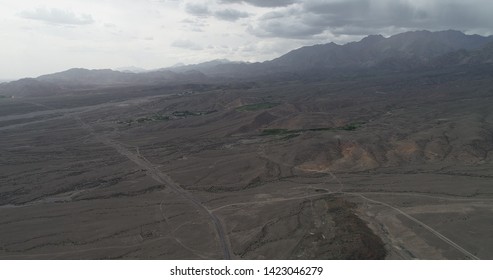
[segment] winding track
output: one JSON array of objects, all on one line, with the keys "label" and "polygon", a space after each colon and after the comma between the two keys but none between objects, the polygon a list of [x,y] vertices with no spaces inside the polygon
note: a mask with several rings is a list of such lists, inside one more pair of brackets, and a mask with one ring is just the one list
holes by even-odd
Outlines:
[{"label": "winding track", "polygon": [[[190,193],[175,182],[170,177],[159,170],[139,152],[138,147],[136,147],[136,153],[134,153],[122,144],[95,132],[93,128],[82,120],[78,114],[85,111],[101,107],[101,104],[96,106],[88,106],[81,111],[80,108],[76,109],[56,109],[46,112],[36,112],[14,117],[6,117],[0,118],[0,120],[4,120],[27,118],[55,113],[60,113],[63,115],[54,117],[55,118],[73,117],[101,143],[116,150],[116,151],[147,171],[154,180],[169,187],[177,193],[189,201],[196,207],[207,215],[214,226],[220,244],[224,259],[231,259],[231,252],[223,226],[220,220],[213,212],[223,208],[235,205],[256,204],[257,202],[238,203],[226,205],[213,209],[209,209]],[[328,174],[337,181],[341,188],[341,190],[332,194],[338,193],[358,197],[369,202],[387,207],[401,214],[407,218],[421,226],[471,259],[480,259],[459,245],[424,223],[406,213],[400,209],[389,204],[369,198],[358,192],[346,192],[342,191],[344,186],[337,176],[336,176],[329,169],[325,170],[303,170],[319,173],[323,173]],[[300,197],[282,199],[276,199],[269,201],[259,202],[261,203],[270,203],[280,201],[293,200],[327,195],[327,193]],[[47,121],[45,120],[36,121],[8,126],[0,128],[0,130],[5,130],[28,124]],[[106,248],[96,248],[79,251],[81,252],[102,249]],[[262,157],[270,160],[263,150]],[[174,238],[169,236],[162,238]],[[109,248],[120,248],[118,247],[106,247]],[[58,253],[61,255],[66,253]],[[132,247],[137,245],[127,246]],[[437,197],[429,196],[435,198]]]},{"label": "winding track", "polygon": [[[107,146],[114,148],[116,151],[149,172],[153,179],[169,187],[196,206],[200,210],[206,214],[214,225],[219,241],[225,259],[231,259],[231,253],[225,232],[220,220],[213,212],[231,205],[228,205],[214,209],[209,209],[204,205],[195,197],[176,183],[170,177],[159,170],[138,151],[134,153],[121,144],[95,132],[92,127],[87,124],[78,116],[75,116],[79,123],[87,130],[99,141]],[[431,233],[465,255],[469,258],[479,260],[476,256],[429,226],[398,208],[383,202],[368,198],[361,193],[353,192],[343,192],[344,185],[334,173],[328,169],[323,171],[313,170],[305,170],[320,173],[329,174],[333,179],[337,181],[340,186],[340,190],[336,193],[358,197],[369,202],[387,207],[397,212],[426,229]]]},{"label": "winding track", "polygon": [[328,174],[333,178],[337,180],[339,185],[340,185],[341,191],[339,193],[347,195],[355,196],[372,203],[381,205],[389,208],[401,214],[410,220],[416,223],[426,229],[431,233],[440,239],[453,247],[468,257],[475,260],[479,260],[479,258],[459,245],[443,235],[436,230],[426,224],[406,213],[400,209],[389,204],[369,198],[365,196],[361,193],[355,192],[345,192],[341,190],[345,188],[344,185],[332,171],[328,168],[320,171],[318,170],[311,170],[309,171],[320,173],[324,173]]},{"label": "winding track", "polygon": [[128,149],[122,144],[103,135],[96,133],[93,128],[82,120],[77,114],[75,118],[81,125],[85,129],[90,132],[93,137],[103,144],[116,150],[120,154],[124,156],[148,172],[154,180],[164,185],[169,187],[174,191],[193,204],[198,209],[205,213],[209,218],[214,226],[223,255],[223,259],[231,259],[231,250],[222,224],[218,217],[200,201],[194,196],[170,178],[169,176],[162,172],[143,156],[138,151],[135,153]]},{"label": "winding track", "polygon": [[405,216],[405,217],[421,226],[429,231],[436,236],[456,249],[468,257],[472,259],[478,260],[480,259],[473,254],[457,244],[434,229],[417,219],[411,216],[400,209],[386,203],[368,198],[359,193],[345,193],[350,194],[361,198],[367,201],[385,206],[394,210]]},{"label": "winding track", "polygon": [[[344,185],[340,179],[329,169],[331,168],[327,168],[324,170],[302,170],[304,171],[327,174],[339,184],[339,190],[335,192],[328,192],[334,194],[339,194],[353,196],[358,197],[364,200],[372,203],[381,205],[389,208],[401,214],[410,220],[421,226],[440,239],[459,251],[465,255],[470,259],[479,260],[479,258],[459,245],[443,235],[436,230],[426,224],[406,213],[402,210],[387,203],[368,198],[363,193],[357,192],[347,192],[343,191]],[[268,158],[262,145],[259,149],[258,153],[260,157],[270,161],[273,159]],[[274,162],[280,164],[287,166],[291,168],[296,168],[295,166]],[[218,207],[216,210],[223,208],[224,207]],[[248,203],[238,203],[241,204],[250,204]],[[435,198],[435,197],[429,196]]]}]

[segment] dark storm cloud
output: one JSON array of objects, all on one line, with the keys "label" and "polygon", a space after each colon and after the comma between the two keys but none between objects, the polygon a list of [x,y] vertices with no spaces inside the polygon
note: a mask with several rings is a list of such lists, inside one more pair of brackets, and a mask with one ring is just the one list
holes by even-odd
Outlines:
[{"label": "dark storm cloud", "polygon": [[257,27],[250,27],[248,32],[260,37],[270,37],[293,38],[303,38],[318,34],[324,31],[324,27],[320,24],[304,24],[303,22],[305,17],[303,11],[297,7],[293,7],[280,11],[269,12],[260,17]]},{"label": "dark storm cloud", "polygon": [[301,39],[310,37],[314,35],[319,34],[323,32],[323,28],[315,26],[303,25],[296,22],[289,22],[269,21],[263,25],[261,29],[258,29],[251,27],[248,30],[250,33],[259,37],[269,37],[290,38]]},{"label": "dark storm cloud", "polygon": [[305,14],[304,23],[309,25],[314,24],[326,27],[336,27],[347,26],[348,28],[361,27],[369,28],[367,27],[378,28],[391,26],[402,27],[417,27],[430,15],[420,7],[412,6],[410,1],[388,0],[364,0],[332,1],[331,2],[316,0],[308,1],[303,4],[303,10]]},{"label": "dark storm cloud", "polygon": [[63,10],[57,9],[38,8],[33,11],[24,11],[19,14],[21,17],[29,19],[41,21],[52,24],[71,25],[83,25],[95,23],[91,15],[85,14],[78,15],[70,11]]},{"label": "dark storm cloud", "polygon": [[185,11],[190,14],[195,16],[204,17],[210,15],[210,11],[206,4],[201,4],[187,3],[185,7]]},{"label": "dark storm cloud", "polygon": [[288,6],[299,1],[300,0],[221,0],[218,2],[223,3],[246,3],[254,6],[263,7],[283,7]]},{"label": "dark storm cloud", "polygon": [[241,18],[245,18],[249,17],[249,14],[245,12],[242,12],[237,10],[231,9],[223,9],[225,10],[220,10],[215,12],[214,15],[217,18],[222,20],[231,21],[235,21]]},{"label": "dark storm cloud", "polygon": [[312,12],[316,14],[326,14],[335,15],[339,14],[350,15],[361,15],[367,12],[370,6],[370,0],[354,0],[335,2],[322,1],[318,0],[319,1],[308,1],[303,4],[304,10],[307,12]]},{"label": "dark storm cloud", "polygon": [[484,3],[475,5],[476,2],[482,2],[480,1],[468,1],[458,2],[460,1],[445,5],[440,5],[434,4],[435,12],[426,18],[429,22],[442,27],[447,27],[459,29],[466,29],[483,28],[493,30],[493,18],[491,15],[491,11],[493,11],[493,1],[484,1]]},{"label": "dark storm cloud", "polygon": [[455,0],[419,1],[393,0],[306,0],[294,5],[266,14],[259,18],[258,22],[249,29],[252,34],[264,37],[299,38],[309,38],[327,32],[338,35],[342,34],[351,35],[365,35],[379,33],[388,28],[401,29],[424,29],[435,30],[448,29],[471,30],[491,30],[493,26],[493,18],[488,11],[493,10],[493,2],[480,0],[462,1]]}]

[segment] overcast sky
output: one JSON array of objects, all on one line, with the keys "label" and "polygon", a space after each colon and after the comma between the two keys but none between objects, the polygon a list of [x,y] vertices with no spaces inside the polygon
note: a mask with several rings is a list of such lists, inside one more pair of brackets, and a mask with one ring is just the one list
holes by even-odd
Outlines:
[{"label": "overcast sky", "polygon": [[437,30],[456,29],[471,34],[491,35],[493,28],[493,1],[489,0],[270,0],[45,0],[0,0],[0,79],[14,79],[24,77],[33,77],[77,67],[93,69],[135,66],[150,69],[165,67],[180,63],[196,63],[221,58],[254,62],[272,59],[298,47],[333,41],[340,44],[360,39],[369,34],[380,34],[387,36],[410,30]]}]

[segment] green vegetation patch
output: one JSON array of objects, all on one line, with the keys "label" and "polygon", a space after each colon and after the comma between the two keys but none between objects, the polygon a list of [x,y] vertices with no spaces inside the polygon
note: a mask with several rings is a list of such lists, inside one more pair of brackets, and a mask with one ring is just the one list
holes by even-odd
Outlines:
[{"label": "green vegetation patch", "polygon": [[157,114],[153,116],[152,119],[152,120],[161,121],[167,121],[171,119],[169,116],[161,115]]},{"label": "green vegetation patch", "polygon": [[263,130],[261,135],[263,136],[276,135],[285,135],[290,134],[295,132],[287,129],[266,129],[264,130]]},{"label": "green vegetation patch", "polygon": [[142,117],[135,119],[130,119],[123,121],[119,121],[116,123],[121,124],[131,125],[135,123],[136,123],[140,124],[149,122],[162,121],[166,121],[184,118],[191,116],[198,116],[210,114],[216,112],[217,112],[217,110],[213,110],[211,111],[200,111],[196,112],[188,111],[176,111],[171,114],[171,116],[165,115],[157,114],[150,116]]},{"label": "green vegetation patch", "polygon": [[205,111],[198,111],[194,112],[186,110],[184,111],[175,111],[171,114],[175,117],[181,118],[191,116],[197,116],[206,115],[217,112],[217,110]]},{"label": "green vegetation patch", "polygon": [[287,140],[297,137],[301,135],[301,133],[291,133],[293,134],[288,134],[285,136],[280,139],[282,140]]},{"label": "green vegetation patch", "polygon": [[364,123],[360,122],[356,123],[351,123],[344,125],[346,126],[332,128],[332,127],[319,128],[303,129],[296,130],[282,129],[264,129],[261,134],[261,136],[283,136],[284,141],[285,140],[290,139],[299,136],[302,132],[313,131],[342,131],[340,130],[349,131],[353,131],[361,127]]},{"label": "green vegetation patch", "polygon": [[266,102],[262,103],[259,103],[246,105],[236,108],[236,110],[242,112],[249,111],[253,111],[269,109],[277,106],[281,104],[280,103]]},{"label": "green vegetation patch", "polygon": [[351,123],[349,124],[348,124],[344,126],[339,128],[341,130],[352,131],[358,129],[363,124],[359,123]]},{"label": "green vegetation patch", "polygon": [[130,119],[123,121],[119,121],[116,123],[120,124],[123,124],[130,125],[134,123],[142,123],[158,121],[167,121],[171,119],[169,116],[168,116],[156,114],[155,115],[148,117],[141,117],[134,120],[135,119]]}]

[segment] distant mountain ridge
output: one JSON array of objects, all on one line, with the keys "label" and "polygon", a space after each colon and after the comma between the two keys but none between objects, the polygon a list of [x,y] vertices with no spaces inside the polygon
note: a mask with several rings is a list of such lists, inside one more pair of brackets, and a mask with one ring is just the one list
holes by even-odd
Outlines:
[{"label": "distant mountain ridge", "polygon": [[194,69],[201,68],[213,67],[218,65],[242,63],[243,62],[234,62],[227,59],[217,59],[213,60],[201,63],[188,65],[180,64],[164,69],[173,69],[179,71]]},{"label": "distant mountain ridge", "polygon": [[138,73],[149,72],[149,71],[143,68],[132,66],[128,66],[130,67],[121,67],[114,69],[113,70],[125,73]]},{"label": "distant mountain ridge", "polygon": [[14,96],[18,97],[31,96],[41,96],[52,95],[60,93],[62,90],[58,85],[51,83],[40,81],[36,79],[30,78],[25,78],[19,80],[7,83],[0,84],[0,95],[5,96]]},{"label": "distant mountain ridge", "polygon": [[251,78],[269,75],[279,75],[283,73],[302,74],[318,72],[323,74],[335,70],[358,70],[374,68],[396,71],[400,71],[424,67],[434,62],[441,56],[461,50],[466,51],[472,51],[479,50],[487,44],[493,42],[493,36],[486,37],[478,35],[467,35],[459,31],[450,30],[437,32],[423,31],[412,31],[399,34],[386,38],[381,35],[370,35],[359,41],[340,45],[332,43],[301,47],[272,60],[259,63],[254,63],[219,61],[213,61],[195,65],[189,65],[168,69],[174,71],[180,71],[181,69],[202,71],[205,75],[212,77],[223,77],[236,78],[247,77]]},{"label": "distant mountain ridge", "polygon": [[103,69],[89,70],[81,68],[74,68],[62,72],[41,76],[35,79],[37,80],[52,83],[63,86],[82,86],[87,85],[102,86],[106,86],[124,84],[149,84],[165,82],[180,81],[202,80],[206,78],[202,73],[194,70],[178,73],[168,70],[159,70],[150,72],[138,73],[121,72],[108,69]]},{"label": "distant mountain ridge", "polygon": [[340,45],[332,43],[303,47],[289,52],[275,59],[259,63],[234,62],[227,60],[216,60],[193,65],[182,65],[150,71],[142,72],[138,69],[124,69],[117,71],[108,69],[90,70],[77,68],[57,73],[41,76],[35,79],[24,79],[8,83],[0,84],[0,95],[21,96],[56,94],[69,89],[109,86],[144,85],[179,83],[198,83],[218,79],[293,79],[301,76],[322,78],[332,73],[340,71],[366,70],[401,71],[423,68],[430,68],[493,63],[493,36],[467,35],[459,31],[450,30],[437,32],[423,31],[410,31],[385,38],[381,35],[370,35],[359,41]]},{"label": "distant mountain ridge", "polygon": [[[380,35],[371,35],[358,42],[353,42],[342,45],[332,43],[303,47],[289,52],[279,58],[256,65],[255,72],[271,73],[276,72],[292,72],[296,73],[315,70],[326,71],[333,69],[356,69],[383,68],[393,70],[405,70],[425,66],[436,58],[449,53],[461,50],[470,51],[478,50],[493,41],[493,36],[485,37],[477,35],[467,35],[458,31],[449,30],[437,32],[423,31],[415,31],[398,34],[387,38]],[[234,73],[231,68],[226,65],[221,65],[225,69],[224,73]]]},{"label": "distant mountain ridge", "polygon": [[121,72],[108,69],[101,69],[91,70],[80,68],[74,68],[65,71],[41,76],[36,78],[28,78],[6,83],[0,84],[0,95],[21,97],[32,96],[42,96],[55,95],[66,91],[90,89],[105,87],[113,87],[151,85],[182,83],[199,83],[207,81],[208,77],[199,71],[191,70],[182,73],[178,73],[167,70],[139,73]]}]

